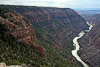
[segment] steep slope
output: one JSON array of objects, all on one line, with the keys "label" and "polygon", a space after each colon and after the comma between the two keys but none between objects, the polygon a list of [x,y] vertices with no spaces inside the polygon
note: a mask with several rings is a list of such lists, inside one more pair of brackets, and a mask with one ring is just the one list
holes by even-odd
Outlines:
[{"label": "steep slope", "polygon": [[[34,30],[33,30],[25,23],[25,21],[23,20],[21,15],[18,15],[18,14],[13,14],[13,13],[4,13],[4,15],[5,17],[4,18],[0,17],[0,22],[5,25],[8,31],[7,34],[9,34],[12,35],[14,38],[16,38],[17,41],[19,42],[22,42],[26,44],[32,44],[32,45],[35,45],[35,42],[34,41],[36,40],[35,33]],[[1,12],[1,15],[4,12],[0,11]],[[5,18],[5,19],[4,18]]]},{"label": "steep slope", "polygon": [[[31,58],[30,56],[35,56],[32,54],[36,54],[37,55],[36,59],[37,57],[39,60],[39,56],[37,56],[41,54],[43,55],[44,59],[46,59],[46,55],[45,50],[44,48],[38,45],[36,45],[36,38],[34,30],[28,25],[26,23],[23,19],[23,17],[19,14],[15,13],[3,8],[0,8],[0,47],[3,49],[0,49],[0,56],[1,54],[0,58],[0,62],[6,62],[8,64],[15,64],[13,63],[18,64],[20,64],[25,62],[26,64],[27,62],[28,61],[24,61],[22,60],[26,58],[27,59],[29,58],[25,57],[28,55],[29,52],[30,57],[29,55],[30,59]],[[25,46],[24,44],[30,45],[31,46]],[[28,49],[31,49],[29,50],[28,51],[27,53],[26,50]],[[41,59],[42,56],[40,56],[41,61],[42,61],[42,57]],[[25,54],[26,56],[22,56]],[[28,48],[26,49],[25,49],[26,47]],[[28,60],[29,62],[31,61],[29,60]],[[6,52],[7,50],[7,54]],[[22,55],[21,53],[22,51]],[[25,51],[26,53],[24,53]],[[22,59],[20,59],[21,57]],[[31,51],[33,52],[30,52]],[[40,54],[39,53],[40,51]]]},{"label": "steep slope", "polygon": [[40,30],[42,34],[43,33],[44,33],[46,34],[42,35],[41,39],[45,39],[46,35],[50,35],[53,39],[53,41],[59,45],[63,45],[62,44],[66,45],[66,44],[70,46],[70,44],[67,44],[67,41],[65,41],[71,39],[71,37],[78,33],[82,30],[87,28],[88,27],[85,20],[79,15],[74,11],[71,9],[67,8],[63,9],[55,8],[39,7],[31,7],[15,6],[5,6],[8,8],[17,12],[21,14],[26,18],[30,20],[33,27]]},{"label": "steep slope", "polygon": [[[31,66],[34,65],[37,67],[39,66],[40,67],[46,66],[51,67],[67,67],[65,66],[72,67],[80,67],[81,65],[73,58],[71,54],[71,50],[73,49],[72,43],[72,39],[82,30],[87,29],[88,27],[85,20],[78,14],[73,10],[68,8],[60,9],[61,8],[56,8],[40,7],[16,6],[0,6],[2,8],[6,8],[8,11],[8,9],[16,14],[7,13],[2,19],[2,12],[1,15],[1,21],[3,20],[7,20],[15,25],[11,25],[9,30],[11,29],[12,33],[10,32],[9,33],[14,37],[17,42],[25,43],[25,44],[29,45],[29,44],[33,46],[36,50],[37,51],[44,56],[45,60],[41,61],[43,59],[40,59],[41,57],[38,59],[38,62],[33,59],[33,61],[31,61],[28,63],[28,61],[24,62],[24,63],[28,64],[30,63]],[[6,22],[5,24],[5,26],[7,22],[8,21],[3,21]],[[33,57],[35,55],[29,55]],[[15,29],[13,31],[11,28]],[[12,35],[16,33],[18,34],[14,35]],[[18,30],[17,31],[17,32],[14,31]],[[23,35],[20,34],[24,33],[23,34]],[[10,14],[10,19],[9,17]],[[16,16],[18,15],[19,17]],[[8,25],[7,27],[9,27]],[[18,58],[17,60],[19,60]],[[19,19],[20,18],[22,19]],[[19,27],[16,27],[17,26]],[[20,38],[17,38],[18,37]]]},{"label": "steep slope", "polygon": [[99,14],[96,14],[96,15],[89,17],[87,18],[89,18],[88,21],[90,21],[94,24],[95,24],[91,31],[84,36],[85,37],[81,39],[80,42],[82,48],[80,52],[81,54],[81,58],[86,62],[92,67],[99,67],[100,65],[100,18],[99,20],[100,16]]}]

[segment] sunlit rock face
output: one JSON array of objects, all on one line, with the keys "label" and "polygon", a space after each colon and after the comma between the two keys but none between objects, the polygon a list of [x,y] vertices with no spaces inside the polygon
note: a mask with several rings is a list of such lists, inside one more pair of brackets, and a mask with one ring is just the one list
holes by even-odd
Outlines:
[{"label": "sunlit rock face", "polygon": [[[37,49],[44,57],[46,61],[46,56],[47,58],[47,64],[49,64],[53,66],[53,63],[55,66],[56,61],[54,60],[58,60],[60,56],[61,56],[62,60],[61,60],[58,61],[61,61],[62,62],[61,65],[64,66],[62,61],[67,61],[68,65],[70,65],[69,67],[80,67],[77,61],[71,54],[71,50],[73,49],[72,42],[73,38],[80,32],[83,30],[88,29],[88,25],[87,25],[85,20],[77,13],[73,10],[69,8],[61,8],[63,9],[58,8],[42,7],[36,7],[18,6],[0,6],[11,10],[12,11],[16,13],[7,13],[3,14],[6,16],[2,17],[1,15],[1,22],[6,25],[7,30],[8,28],[7,34],[13,36],[17,42],[21,42],[26,44],[28,45],[32,45],[37,48]],[[69,59],[69,61],[68,61],[64,59]],[[61,54],[58,53],[62,52],[61,53]],[[57,59],[55,58],[58,57]],[[67,62],[63,62],[65,63]],[[72,65],[73,63],[73,66]]]},{"label": "sunlit rock face", "polygon": [[6,29],[7,29],[6,34],[7,35],[11,35],[14,39],[15,41],[21,43],[29,45],[31,45],[36,48],[37,48],[37,49],[44,57],[46,60],[46,56],[45,49],[41,46],[36,45],[36,37],[35,32],[33,28],[31,28],[31,24],[29,20],[28,20],[24,17],[21,15],[17,13],[11,12],[7,12],[1,11],[2,16],[1,14],[0,19],[0,23],[4,25],[5,25]]},{"label": "sunlit rock face", "polygon": [[31,27],[27,25],[23,19],[23,17],[21,15],[12,13],[7,13],[3,14],[7,17],[4,17],[6,18],[0,17],[0,23],[4,24],[6,27],[8,31],[5,33],[11,35],[15,38],[17,42],[22,42],[26,44],[36,45],[35,42],[36,39],[34,30],[30,28]]},{"label": "sunlit rock face", "polygon": [[[31,21],[32,26],[37,27],[41,30],[48,35],[49,35],[53,38],[53,42],[54,40],[56,44],[61,45],[71,45],[69,44],[68,44],[66,40],[69,40],[73,38],[71,37],[76,34],[77,34],[82,30],[88,29],[88,25],[87,25],[85,20],[77,13],[73,10],[69,8],[61,8],[63,9],[58,8],[42,7],[28,7],[12,6],[6,6],[6,7],[19,13],[29,20]],[[40,39],[43,39],[45,38],[45,35],[42,36],[44,37]],[[69,38],[70,36],[71,38]]]}]

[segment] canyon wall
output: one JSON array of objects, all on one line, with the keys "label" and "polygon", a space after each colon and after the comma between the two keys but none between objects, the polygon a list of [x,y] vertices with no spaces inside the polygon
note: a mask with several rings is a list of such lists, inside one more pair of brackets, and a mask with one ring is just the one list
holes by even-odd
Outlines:
[{"label": "canyon wall", "polygon": [[79,39],[80,43],[81,47],[82,47],[80,51],[81,57],[82,59],[90,65],[90,67],[99,67],[100,65],[100,21],[99,17],[100,19],[100,14],[95,14],[97,15],[89,16],[87,19],[87,21],[89,21],[94,25],[91,31],[84,36],[80,41]]},{"label": "canyon wall", "polygon": [[[30,44],[31,45],[37,49],[40,53],[41,54],[42,54],[45,59],[43,60],[45,61],[37,60],[37,62],[31,62],[36,60],[32,60],[28,61],[32,64],[29,65],[34,65],[39,66],[38,63],[41,65],[45,65],[51,67],[56,67],[60,66],[65,67],[67,66],[72,67],[79,67],[82,65],[77,62],[77,61],[71,54],[71,50],[74,49],[72,43],[73,38],[80,32],[83,30],[88,29],[88,25],[86,23],[85,19],[81,17],[78,13],[73,10],[69,8],[59,8],[47,7],[43,7],[25,6],[8,6],[1,5],[0,8],[4,8],[9,11],[9,10],[11,11],[6,13],[4,10],[1,14],[0,12],[0,22],[5,25],[8,30],[7,32],[8,36],[9,34],[13,36],[15,38],[16,42],[20,42],[24,43],[28,45],[27,48]],[[37,55],[35,54],[31,53],[33,54],[31,55]],[[21,59],[16,59],[19,60]],[[26,50],[25,48],[24,50]],[[40,58],[39,56],[38,58]],[[34,59],[33,57],[32,59]]]}]

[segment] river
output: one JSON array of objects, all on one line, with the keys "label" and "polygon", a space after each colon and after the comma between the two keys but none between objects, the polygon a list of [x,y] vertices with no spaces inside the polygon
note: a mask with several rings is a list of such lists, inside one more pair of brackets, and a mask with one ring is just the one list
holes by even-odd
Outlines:
[{"label": "river", "polygon": [[86,63],[82,61],[80,57],[78,55],[78,53],[77,53],[80,48],[78,41],[78,39],[82,38],[85,34],[85,32],[88,32],[92,29],[93,25],[88,22],[87,23],[89,26],[89,30],[87,30],[81,31],[78,35],[78,36],[73,39],[73,45],[75,48],[76,49],[72,50],[72,55],[80,62],[81,62],[84,67],[89,67]]}]

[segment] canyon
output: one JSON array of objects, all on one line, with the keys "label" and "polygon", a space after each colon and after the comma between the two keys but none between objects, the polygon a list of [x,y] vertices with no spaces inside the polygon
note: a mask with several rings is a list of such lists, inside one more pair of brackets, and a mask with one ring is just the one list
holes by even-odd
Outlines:
[{"label": "canyon", "polygon": [[[74,49],[73,44],[73,38],[77,36],[77,34],[84,30],[87,30],[89,27],[86,22],[86,20],[89,21],[89,19],[85,19],[72,9],[68,8],[63,8],[45,7],[26,6],[2,5],[0,5],[0,24],[1,29],[0,29],[2,32],[0,32],[0,42],[1,42],[0,46],[2,47],[1,55],[0,60],[1,58],[0,62],[3,61],[8,65],[11,64],[13,64],[10,60],[8,64],[8,62],[5,62],[5,60],[12,59],[12,61],[16,61],[15,65],[16,64],[26,63],[29,67],[35,66],[36,67],[45,67],[43,66],[50,67],[67,67],[65,66],[72,67],[82,67],[82,65],[72,56],[71,51]],[[92,21],[92,24],[95,24],[93,28],[90,32],[85,34],[80,40],[79,38],[80,49],[78,52],[82,60],[91,67],[95,67],[99,66],[99,59],[98,59],[100,55],[99,54],[99,47],[96,46],[100,46],[99,35],[99,25],[98,21],[96,19],[97,23],[91,20],[90,21]],[[6,40],[6,43],[5,40],[7,38],[3,39],[2,37],[6,37],[1,33],[4,33],[4,35],[9,36],[8,39],[12,37],[15,39],[13,40]],[[2,30],[3,26],[4,27],[8,30],[2,31]],[[3,45],[1,44],[6,44],[7,47],[8,45],[8,48]],[[98,61],[94,61],[95,58]],[[21,51],[22,53],[22,54],[20,53]],[[11,56],[12,54],[13,56],[13,57]],[[17,54],[18,56],[15,55]],[[6,52],[7,50],[7,54]],[[10,41],[12,42],[9,42]],[[4,47],[6,48],[3,48]]]},{"label": "canyon", "polygon": [[85,15],[86,11],[84,14],[83,12],[81,16],[82,16],[87,20],[85,21],[89,21],[92,25],[93,23],[93,27],[91,31],[84,36],[84,37],[79,40],[80,43],[79,43],[81,47],[81,50],[79,52],[81,59],[85,61],[90,67],[99,67],[100,65],[100,58],[99,60],[100,56],[100,47],[99,49],[100,43],[100,38],[99,40],[100,36],[100,21],[99,17],[100,19],[100,14],[98,12],[100,11],[98,10],[95,11],[99,11],[97,12],[94,11],[96,10],[92,10],[96,13],[94,15],[94,13],[91,15],[87,15],[89,14]]}]

